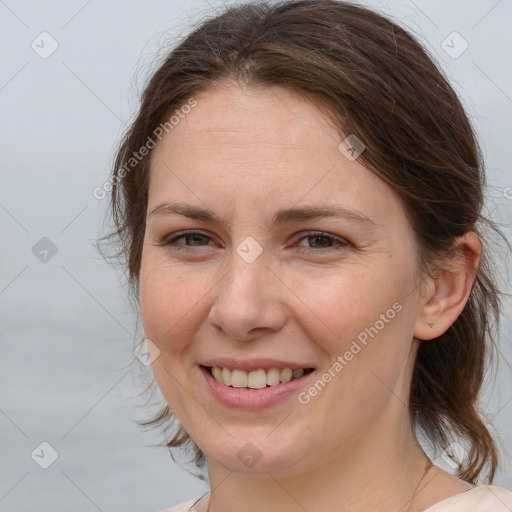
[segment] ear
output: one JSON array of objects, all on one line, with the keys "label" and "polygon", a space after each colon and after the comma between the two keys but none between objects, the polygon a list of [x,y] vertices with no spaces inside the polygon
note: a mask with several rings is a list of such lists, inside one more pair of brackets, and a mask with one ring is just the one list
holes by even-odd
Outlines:
[{"label": "ear", "polygon": [[423,340],[430,340],[443,334],[456,320],[466,305],[479,267],[482,251],[482,245],[477,234],[471,231],[455,239],[450,258],[443,263],[443,270],[439,270],[436,278],[428,288],[428,293],[424,295],[423,301],[421,305],[420,314],[415,324],[413,333],[414,337]]}]

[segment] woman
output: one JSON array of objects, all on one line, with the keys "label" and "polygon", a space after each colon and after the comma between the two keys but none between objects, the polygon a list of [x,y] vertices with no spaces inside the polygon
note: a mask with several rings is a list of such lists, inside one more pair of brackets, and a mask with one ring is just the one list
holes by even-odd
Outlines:
[{"label": "woman", "polygon": [[[492,344],[492,319],[499,314],[499,297],[484,237],[485,220],[481,215],[484,181],[483,164],[472,127],[454,91],[418,42],[388,18],[355,4],[332,0],[306,0],[233,7],[202,24],[173,50],[147,83],[139,112],[118,150],[113,177],[112,207],[116,230],[141,311],[152,372],[168,404],[149,424],[180,424],[167,446],[192,446],[199,469],[207,463],[210,493],[169,510],[219,512],[268,510],[293,511],[407,512],[512,510],[512,493],[491,483],[499,461],[494,441],[477,408],[485,361]],[[433,463],[417,441],[420,428],[436,448],[459,457],[456,476]],[[487,465],[488,485],[475,485]]]}]

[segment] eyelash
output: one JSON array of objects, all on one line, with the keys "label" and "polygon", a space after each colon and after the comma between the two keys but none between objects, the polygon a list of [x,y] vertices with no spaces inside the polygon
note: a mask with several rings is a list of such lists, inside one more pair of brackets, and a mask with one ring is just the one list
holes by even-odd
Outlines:
[{"label": "eyelash", "polygon": [[[318,231],[313,231],[302,237],[297,241],[299,242],[305,239],[319,237],[338,243],[338,248],[331,246],[324,249],[310,248],[305,247],[300,251],[305,254],[316,254],[330,252],[351,246],[349,242],[343,239],[327,233]],[[174,250],[189,252],[196,252],[192,247],[208,247],[206,246],[189,246],[182,244],[177,244],[176,241],[184,237],[198,235],[211,240],[211,237],[199,231],[184,231],[165,239],[157,245],[166,246],[170,246],[175,244],[172,248]]]}]

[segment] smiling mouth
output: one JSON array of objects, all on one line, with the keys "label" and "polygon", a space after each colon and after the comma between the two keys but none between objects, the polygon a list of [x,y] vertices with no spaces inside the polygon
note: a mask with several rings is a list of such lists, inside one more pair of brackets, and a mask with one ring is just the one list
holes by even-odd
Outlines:
[{"label": "smiling mouth", "polygon": [[279,368],[259,369],[248,372],[244,370],[216,367],[201,366],[218,382],[228,387],[235,388],[258,390],[299,379],[312,372],[314,368],[297,369],[293,370],[289,368]]}]

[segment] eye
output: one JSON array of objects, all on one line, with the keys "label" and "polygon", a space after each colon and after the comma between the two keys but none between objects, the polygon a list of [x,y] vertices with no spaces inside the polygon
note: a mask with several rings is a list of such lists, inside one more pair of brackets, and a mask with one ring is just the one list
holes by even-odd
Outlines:
[{"label": "eye", "polygon": [[[324,232],[311,232],[306,235],[301,237],[297,246],[301,247],[300,252],[307,254],[317,254],[339,250],[351,246],[349,242],[343,239]],[[158,245],[172,247],[173,250],[188,251],[194,251],[193,247],[207,247],[213,239],[204,233],[197,231],[188,231],[175,234],[158,243]],[[303,240],[313,245],[308,246],[302,245]],[[185,243],[179,243],[181,239]]]},{"label": "eye", "polygon": [[[306,241],[313,244],[313,247],[305,247],[306,250],[301,252],[316,254],[323,252],[328,252],[351,246],[349,242],[341,238],[322,232],[312,232],[300,238],[298,242]],[[304,247],[299,243],[299,247]]]},{"label": "eye", "polygon": [[[195,231],[188,231],[186,232],[182,232],[168,238],[159,243],[159,245],[166,246],[173,246],[173,249],[179,250],[183,250],[188,251],[190,247],[198,247],[207,246],[208,242],[212,240],[209,236],[201,232]],[[179,239],[183,239],[186,243],[178,243]]]}]

